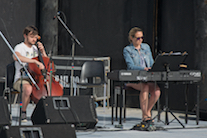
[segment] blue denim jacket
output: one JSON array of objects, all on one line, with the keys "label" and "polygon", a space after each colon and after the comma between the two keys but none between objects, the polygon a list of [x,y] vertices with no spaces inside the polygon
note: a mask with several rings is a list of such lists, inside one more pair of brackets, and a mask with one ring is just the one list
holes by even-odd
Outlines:
[{"label": "blue denim jacket", "polygon": [[[140,62],[140,57],[139,53],[137,49],[136,50],[134,46],[131,42],[131,44],[127,46],[123,49],[123,54],[125,61],[127,65],[127,69],[130,70],[144,70],[144,67],[141,67]],[[144,57],[146,64],[147,67],[151,67],[153,65],[154,61],[152,55],[151,50],[149,45],[145,43],[143,43],[142,42],[140,51],[143,56],[144,54]]]}]

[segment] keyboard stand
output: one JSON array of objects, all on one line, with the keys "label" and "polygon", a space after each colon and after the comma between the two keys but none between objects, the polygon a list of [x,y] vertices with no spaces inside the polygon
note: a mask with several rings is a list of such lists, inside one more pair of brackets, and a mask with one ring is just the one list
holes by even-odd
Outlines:
[{"label": "keyboard stand", "polygon": [[155,117],[160,117],[160,114],[163,112],[165,112],[165,125],[169,125],[173,120],[170,122],[169,123],[168,112],[171,113],[171,114],[174,118],[174,120],[175,118],[184,129],[185,127],[173,113],[169,108],[168,105],[168,90],[169,88],[168,75],[170,71],[169,66],[169,64],[165,64],[166,74],[165,90],[165,106],[163,107],[163,111],[159,112],[158,115],[156,115],[153,119],[157,118]]},{"label": "keyboard stand", "polygon": [[[119,117],[119,124],[114,126],[117,128],[123,128],[122,119],[122,114],[123,100],[123,86],[124,82],[123,81],[119,81],[120,93],[120,109],[119,114],[120,112]],[[113,126],[114,122],[114,106],[115,92],[114,85],[115,81],[111,81],[111,87],[113,88],[111,96],[111,104],[112,102],[111,106],[112,110],[111,119],[111,123]],[[116,110],[117,110],[119,104],[117,102],[116,106]],[[117,118],[117,114],[118,112],[116,111],[116,120]],[[115,100],[116,103],[118,100]],[[125,108],[124,109],[125,111]],[[125,115],[124,116],[125,118]]]}]

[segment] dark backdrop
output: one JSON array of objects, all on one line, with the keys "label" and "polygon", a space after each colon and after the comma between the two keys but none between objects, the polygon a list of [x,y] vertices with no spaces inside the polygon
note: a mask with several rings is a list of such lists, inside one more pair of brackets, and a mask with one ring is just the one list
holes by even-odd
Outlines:
[{"label": "dark backdrop", "polygon": [[[68,1],[64,0],[59,0],[59,10],[63,12],[67,20],[67,24],[71,31],[73,32],[85,48],[81,48],[76,43],[75,55],[94,56],[101,56],[99,57],[107,56],[111,57],[112,62],[111,69],[118,69],[125,68],[125,64],[122,55],[122,51],[125,45],[129,44],[128,39],[128,32],[131,27],[138,26],[142,28],[144,32],[145,41],[152,45],[153,37],[152,38],[153,30],[153,0],[98,0],[92,1],[72,0]],[[71,55],[71,36],[67,32],[65,28],[59,23],[59,41],[58,45],[59,49],[58,53],[65,55]],[[64,19],[63,13],[61,16]]]},{"label": "dark backdrop", "polygon": [[[177,51],[184,52],[184,51],[188,52],[188,56],[185,62],[188,66],[188,69],[198,69],[194,66],[195,40],[195,34],[194,11],[194,4],[193,0],[172,0],[174,1],[168,0],[159,0],[159,4],[158,27],[159,28],[158,35],[158,48],[159,50],[164,52]],[[185,109],[185,102],[184,104],[185,96],[184,98],[185,85],[180,85],[170,84],[169,93],[169,105],[171,109],[177,109],[181,110]],[[196,88],[194,85],[190,85],[189,88],[189,93],[188,97],[189,103],[189,110],[193,109],[196,101]],[[164,103],[164,91],[163,91],[162,96],[163,94],[162,100],[161,98],[163,105]],[[163,87],[161,88],[164,90]]]},{"label": "dark backdrop", "polygon": [[[33,24],[34,26],[36,22],[36,0],[1,0],[0,5],[1,12],[0,13],[0,30],[4,35],[9,42],[13,49],[16,44],[21,42],[22,40],[23,42],[23,37],[22,33],[25,26]],[[0,36],[0,77],[4,77],[5,75],[6,65],[12,62],[13,61],[12,57],[12,53],[6,44]],[[0,95],[2,95],[4,87],[4,83],[0,81]]]},{"label": "dark backdrop", "polygon": [[[23,37],[22,33],[25,26],[32,24],[35,25],[36,21],[36,0],[29,0],[31,1],[23,0],[2,0],[0,3],[0,10],[1,8],[0,17],[0,30],[4,35],[7,39],[13,48],[17,43],[23,41]],[[8,63],[12,62],[12,53],[9,49],[1,37],[0,39],[0,49],[1,47],[0,54],[0,76],[4,76],[5,74],[5,68]]]}]

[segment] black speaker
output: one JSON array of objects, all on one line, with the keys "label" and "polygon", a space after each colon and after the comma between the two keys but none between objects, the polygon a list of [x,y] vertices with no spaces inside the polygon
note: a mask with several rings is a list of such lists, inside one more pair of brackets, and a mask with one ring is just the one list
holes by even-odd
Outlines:
[{"label": "black speaker", "polygon": [[73,96],[53,97],[52,98],[51,96],[40,99],[36,106],[33,113],[31,117],[33,124],[68,124],[74,124],[76,127],[76,129],[90,129],[94,128],[98,121],[93,98],[90,96]]},{"label": "black speaker", "polygon": [[0,137],[3,138],[59,138],[66,138],[64,137],[71,138],[76,138],[75,127],[68,124],[55,124],[57,125],[52,124],[48,125],[44,124],[46,125],[42,125],[26,126],[6,126],[1,128]]},{"label": "black speaker", "polygon": [[[204,99],[202,99],[199,103],[199,107],[200,105],[199,110],[199,117],[201,120],[205,120],[206,122],[207,118],[207,98]],[[202,94],[206,96],[204,97],[207,97],[206,94]]]},{"label": "black speaker", "polygon": [[0,99],[0,126],[9,125],[11,124],[10,120],[11,122],[10,115],[8,107],[8,99],[7,101],[6,97],[1,96]]}]

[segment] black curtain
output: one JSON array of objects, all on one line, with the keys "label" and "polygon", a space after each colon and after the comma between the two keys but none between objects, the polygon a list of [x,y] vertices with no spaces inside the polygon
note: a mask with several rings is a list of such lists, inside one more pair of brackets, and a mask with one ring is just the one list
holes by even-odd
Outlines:
[{"label": "black curtain", "polygon": [[[65,20],[63,14],[60,16],[66,21],[68,26],[85,48],[81,48],[76,43],[75,51],[75,55],[88,56],[96,56],[100,57],[107,56],[111,57],[112,64],[111,65],[111,69],[124,69],[126,68],[124,60],[122,55],[122,51],[125,46],[129,44],[128,39],[128,32],[132,27],[137,26],[144,30],[144,41],[152,45],[153,41],[152,28],[153,30],[153,0],[92,0],[88,1],[76,0],[59,0],[59,10],[65,14]],[[67,32],[63,26],[59,22],[59,52],[58,50],[59,55],[71,55],[71,36]]]},{"label": "black curtain", "polygon": [[[195,48],[195,27],[194,18],[195,20],[194,13],[194,5],[193,0],[181,0],[183,1],[177,0],[159,0],[158,19],[158,48],[160,52],[168,52],[172,51],[177,52],[187,52],[188,56],[185,61],[188,67],[188,69],[192,69],[190,70],[196,69],[194,62]],[[181,110],[185,110],[185,91],[186,85],[182,84],[180,84],[170,83],[169,90],[169,107],[172,109]],[[196,86],[194,85],[189,85],[188,102],[189,110],[192,110],[194,108],[196,100]],[[161,102],[163,106],[165,104],[165,100],[164,96],[165,92],[164,85],[161,85],[163,91],[162,92]]]}]

